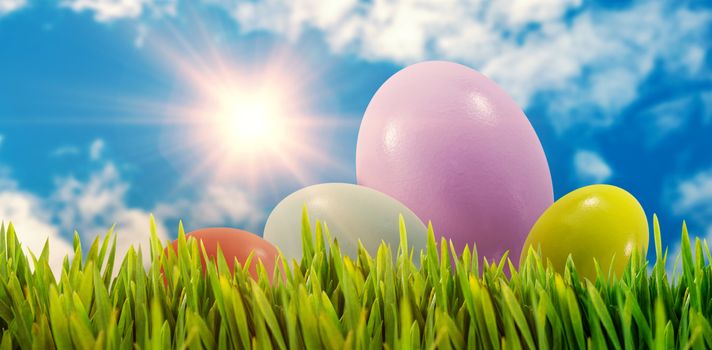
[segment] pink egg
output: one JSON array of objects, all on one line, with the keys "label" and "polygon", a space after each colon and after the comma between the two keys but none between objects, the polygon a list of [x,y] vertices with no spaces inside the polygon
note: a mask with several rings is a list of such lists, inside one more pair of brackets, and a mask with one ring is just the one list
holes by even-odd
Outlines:
[{"label": "pink egg", "polygon": [[552,182],[547,160],[540,142],[532,126],[523,112],[506,92],[479,72],[459,64],[439,60],[410,65],[389,78],[374,95],[364,115],[358,136],[356,166],[358,183],[385,193],[401,201],[425,222],[432,221],[436,234],[451,239],[459,254],[465,246],[476,244],[480,257],[498,258],[508,249],[513,263],[517,264],[521,248],[531,227],[537,219],[553,202]]}]

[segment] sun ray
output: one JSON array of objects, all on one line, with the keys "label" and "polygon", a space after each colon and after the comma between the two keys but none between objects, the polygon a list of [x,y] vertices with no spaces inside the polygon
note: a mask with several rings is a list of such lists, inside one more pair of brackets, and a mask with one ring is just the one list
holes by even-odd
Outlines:
[{"label": "sun ray", "polygon": [[[346,173],[346,168],[333,158],[323,136],[340,127],[353,127],[354,122],[341,118],[318,115],[312,111],[313,96],[308,95],[310,81],[318,78],[305,73],[296,59],[283,53],[276,54],[260,62],[245,63],[230,59],[229,54],[222,54],[211,44],[202,56],[197,49],[188,47],[187,54],[182,54],[173,47],[158,44],[157,51],[183,84],[188,96],[185,103],[167,107],[173,120],[167,123],[189,129],[180,133],[179,142],[167,148],[167,153],[196,159],[188,165],[183,164],[176,166],[183,169],[181,185],[188,186],[201,178],[210,177],[220,180],[238,181],[257,191],[267,186],[273,188],[276,182],[295,182],[303,185],[314,181],[315,175],[322,175],[324,167]],[[152,109],[161,110],[159,104]]]},{"label": "sun ray", "polygon": [[329,90],[321,87],[321,76],[327,65],[314,65],[286,46],[276,44],[258,52],[240,50],[238,45],[217,45],[208,34],[203,14],[194,13],[191,29],[167,19],[161,21],[162,30],[151,32],[142,49],[154,69],[146,77],[146,91],[164,90],[160,93],[125,95],[105,90],[101,87],[64,89],[66,100],[84,101],[81,107],[89,112],[74,117],[50,118],[5,118],[4,123],[11,124],[115,125],[156,128],[158,145],[155,153],[148,151],[131,155],[136,159],[151,159],[155,156],[167,160],[171,167],[165,171],[178,173],[177,191],[206,181],[226,181],[243,184],[254,192],[296,184],[305,185],[324,178],[324,174],[334,174],[337,180],[353,172],[332,154],[333,132],[341,128],[354,129],[359,119],[332,116],[320,111],[320,100]]}]

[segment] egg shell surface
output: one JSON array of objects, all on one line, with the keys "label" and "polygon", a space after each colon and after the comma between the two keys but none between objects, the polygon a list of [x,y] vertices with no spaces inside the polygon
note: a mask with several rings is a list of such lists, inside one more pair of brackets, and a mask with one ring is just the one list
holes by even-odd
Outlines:
[{"label": "egg shell surface", "polygon": [[[212,259],[217,259],[218,244],[222,251],[228,265],[232,271],[234,268],[234,263],[235,257],[240,264],[244,264],[249,255],[253,252],[253,256],[249,270],[254,279],[258,279],[258,260],[262,262],[271,280],[274,269],[274,265],[279,251],[271,244],[257,235],[250,232],[238,229],[221,227],[219,228],[203,228],[186,234],[186,239],[192,237],[199,241],[202,241],[208,256]],[[173,251],[177,252],[178,248],[178,239],[172,242]],[[203,272],[205,272],[206,263],[201,253],[201,263],[203,268]]]},{"label": "egg shell surface", "polygon": [[359,239],[371,256],[375,256],[382,240],[389,244],[394,255],[400,245],[399,214],[403,216],[407,234],[409,249],[415,248],[415,256],[419,258],[419,250],[425,250],[427,229],[418,217],[409,209],[393,198],[370,188],[347,183],[326,183],[306,187],[295,192],[285,198],[276,206],[268,217],[264,233],[264,238],[279,248],[286,258],[300,260],[302,256],[302,246],[301,233],[303,209],[306,205],[313,233],[317,219],[326,225],[332,238],[338,240],[342,254],[356,258]]},{"label": "egg shell surface", "polygon": [[594,282],[596,274],[593,258],[597,259],[603,273],[607,276],[614,254],[613,271],[620,277],[635,248],[643,255],[647,252],[649,239],[648,222],[643,208],[633,195],[619,187],[608,185],[592,185],[577,189],[560,198],[539,218],[533,227],[525,243],[521,258],[525,258],[531,245],[535,251],[540,244],[543,263],[549,259],[557,272],[563,273],[567,257],[570,253],[579,275]]},{"label": "egg shell surface", "polygon": [[356,165],[358,183],[390,195],[412,209],[423,222],[432,221],[436,234],[452,240],[459,254],[466,245],[476,244],[480,257],[499,258],[508,249],[515,264],[527,234],[538,217],[553,201],[553,188],[548,164],[541,144],[530,122],[511,97],[491,80],[471,68],[451,62],[427,61],[406,67],[388,79],[370,101],[361,124],[357,142]]}]

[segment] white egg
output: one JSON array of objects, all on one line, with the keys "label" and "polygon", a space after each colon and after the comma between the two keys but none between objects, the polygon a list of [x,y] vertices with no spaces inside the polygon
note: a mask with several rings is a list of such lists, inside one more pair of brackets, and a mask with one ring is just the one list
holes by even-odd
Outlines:
[{"label": "white egg", "polygon": [[425,250],[426,245],[427,229],[421,220],[409,209],[394,198],[370,188],[358,185],[342,183],[328,183],[310,186],[296,191],[284,199],[274,208],[267,221],[263,237],[280,249],[286,258],[301,260],[302,254],[301,233],[303,208],[306,206],[314,233],[316,219],[325,223],[329,230],[330,236],[338,241],[342,254],[356,258],[359,239],[371,256],[375,256],[382,241],[390,245],[394,255],[400,243],[399,224],[399,215],[403,216],[408,239],[408,246],[415,249],[415,256],[419,258],[420,250]]}]

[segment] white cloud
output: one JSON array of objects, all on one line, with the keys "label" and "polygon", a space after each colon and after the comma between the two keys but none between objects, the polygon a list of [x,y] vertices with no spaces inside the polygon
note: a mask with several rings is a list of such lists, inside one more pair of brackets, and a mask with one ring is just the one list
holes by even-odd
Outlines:
[{"label": "white cloud", "polygon": [[11,177],[11,169],[0,162],[0,191],[9,190],[13,190],[17,188],[17,183]]},{"label": "white cloud", "polygon": [[[77,230],[84,241],[88,242],[98,235],[103,236],[108,228],[116,223],[117,247],[117,256],[122,257],[132,244],[136,250],[140,246],[143,252],[144,264],[150,263],[150,240],[149,223],[150,213],[145,210],[128,206],[125,199],[130,185],[121,178],[119,171],[113,163],[107,162],[101,169],[90,174],[89,178],[83,181],[71,176],[58,179],[56,185],[56,190],[52,198],[53,208],[58,218],[59,226],[67,230]],[[168,238],[167,231],[162,222],[157,222],[157,233],[162,242]],[[117,267],[120,261],[116,261]]]},{"label": "white cloud", "polygon": [[116,224],[117,242],[117,256],[123,256],[132,244],[136,250],[141,245],[146,267],[150,262],[150,240],[149,223],[150,213],[154,213],[157,219],[156,226],[158,235],[163,243],[169,237],[168,231],[163,222],[172,219],[183,219],[188,229],[231,224],[238,224],[247,229],[255,226],[264,216],[263,210],[251,202],[247,194],[238,187],[230,184],[207,184],[196,197],[168,202],[160,202],[151,210],[128,206],[126,197],[131,186],[121,175],[115,164],[107,161],[101,169],[90,174],[89,178],[84,181],[71,177],[57,179],[57,187],[52,200],[60,226],[68,230],[77,229],[84,241],[90,241],[97,235],[103,235],[112,224]]},{"label": "white cloud", "polygon": [[51,224],[49,213],[43,207],[39,198],[26,192],[18,191],[0,191],[0,217],[5,224],[12,222],[18,237],[26,253],[33,252],[38,258],[46,241],[49,240],[50,250],[49,263],[57,277],[60,273],[62,261],[66,255],[72,256],[73,250],[71,244],[59,235],[56,227]]},{"label": "white cloud", "polygon": [[700,172],[690,178],[680,181],[677,185],[677,198],[673,204],[673,210],[679,214],[694,214],[695,218],[708,218],[712,219],[712,169],[706,171]]},{"label": "white cloud", "polygon": [[28,1],[24,0],[0,0],[0,16],[6,15],[10,13],[18,10],[26,6]]},{"label": "white cloud", "polygon": [[9,178],[10,172],[6,167],[1,167],[0,172],[0,220],[6,225],[12,222],[18,238],[27,254],[31,250],[38,258],[46,241],[49,240],[50,248],[49,263],[56,277],[60,275],[63,258],[67,255],[71,256],[73,252],[71,244],[59,235],[59,231],[51,222],[50,212],[40,197],[25,191],[18,189],[16,181]]},{"label": "white cloud", "polygon": [[83,11],[93,12],[95,20],[102,22],[109,22],[121,19],[135,19],[144,15],[147,11],[154,15],[159,16],[167,14],[171,15],[175,14],[177,2],[176,0],[62,0],[59,6],[68,8],[76,12],[85,12]]},{"label": "white cloud", "polygon": [[75,146],[65,145],[67,146],[61,146],[53,150],[50,154],[51,156],[56,157],[60,157],[78,155],[80,152],[79,148]]},{"label": "white cloud", "polygon": [[76,12],[90,11],[94,12],[95,20],[105,22],[123,18],[136,18],[140,16],[143,10],[143,0],[66,0],[61,2],[61,6],[67,7]]},{"label": "white cloud", "polygon": [[99,160],[102,156],[105,146],[105,142],[101,139],[96,139],[90,144],[89,149],[89,155],[91,160]]},{"label": "white cloud", "polygon": [[121,260],[132,244],[136,250],[140,245],[146,267],[150,262],[150,212],[156,213],[156,227],[159,238],[163,243],[169,236],[164,221],[180,218],[185,220],[186,226],[196,228],[229,224],[238,224],[247,229],[256,226],[264,217],[264,213],[241,188],[229,183],[218,183],[206,184],[196,197],[168,202],[158,202],[151,211],[127,204],[127,197],[131,184],[125,180],[114,162],[107,160],[97,164],[101,152],[96,150],[104,147],[101,139],[91,143],[90,158],[95,161],[92,166],[101,165],[85,177],[67,176],[55,178],[55,187],[51,195],[42,197],[19,188],[8,167],[0,164],[0,221],[12,222],[24,247],[33,251],[36,255],[40,253],[46,239],[50,239],[50,263],[56,276],[60,274],[63,257],[74,252],[67,237],[76,230],[85,246],[91,243],[98,236],[104,237],[110,227],[116,223],[115,233],[117,237],[117,257],[114,272],[118,272]]},{"label": "white cloud", "polygon": [[[85,245],[91,243],[97,235],[103,237],[112,225],[116,223],[117,247],[117,257],[122,258],[132,244],[137,250],[140,245],[144,254],[144,264],[150,263],[150,234],[149,229],[150,215],[148,211],[130,206],[126,202],[126,196],[129,186],[112,162],[105,162],[101,168],[91,172],[87,179],[78,179],[73,176],[58,178],[52,195],[45,199],[18,188],[17,182],[12,179],[9,168],[0,166],[0,220],[12,221],[17,230],[19,238],[25,248],[30,249],[36,254],[40,253],[46,239],[50,239],[50,263],[56,276],[60,273],[63,257],[73,251],[70,243],[60,233],[68,234],[77,231]],[[159,221],[156,224],[158,237],[163,241],[168,237],[166,227]],[[91,158],[96,159],[99,151],[91,151]],[[118,272],[118,267],[121,261],[116,260],[114,272]],[[101,143],[94,141],[91,149],[102,148],[95,146]]]},{"label": "white cloud", "polygon": [[407,64],[426,59],[449,59],[465,63],[480,70],[501,84],[522,106],[529,106],[537,93],[555,92],[556,101],[550,105],[554,128],[562,133],[574,125],[608,126],[615,122],[616,114],[636,98],[639,85],[650,73],[657,63],[681,76],[696,76],[699,72],[707,39],[705,32],[712,18],[710,11],[696,11],[666,5],[659,1],[640,2],[622,10],[587,9],[572,17],[569,13],[582,5],[578,0],[493,2],[474,0],[447,0],[436,2],[421,0],[397,1],[375,0],[369,3],[352,0],[332,2],[327,6],[316,0],[270,0],[261,2],[222,2],[246,31],[266,30],[277,32],[295,41],[306,30],[311,28],[320,30],[333,50],[340,53],[351,52],[372,60],[384,60]]},{"label": "white cloud", "polygon": [[587,183],[602,183],[611,177],[612,171],[610,167],[598,153],[585,150],[578,150],[574,156],[574,168],[580,181]]},{"label": "white cloud", "polygon": [[256,226],[264,217],[264,211],[253,202],[244,190],[234,184],[217,183],[206,185],[198,197],[190,200],[184,199],[169,203],[161,203],[153,210],[156,216],[162,218],[179,218],[185,221],[188,226],[196,228],[227,224],[240,224],[248,230]]},{"label": "white cloud", "polygon": [[685,97],[665,101],[646,110],[637,116],[643,126],[646,137],[642,140],[649,146],[655,145],[685,127],[688,121],[687,117],[690,110],[694,110],[695,96],[683,96]]},{"label": "white cloud", "polygon": [[137,31],[136,36],[134,40],[134,46],[139,49],[144,47],[147,38],[149,33],[149,30],[147,26],[143,24],[141,24],[137,26]]},{"label": "white cloud", "polygon": [[[675,184],[673,199],[671,202],[671,210],[675,213],[683,216],[689,221],[691,230],[690,235],[691,243],[694,244],[694,238],[699,237],[707,240],[708,244],[712,243],[712,169],[700,172],[688,178],[680,180]],[[681,249],[680,242],[672,250],[671,256],[673,261],[679,256]],[[702,230],[696,232],[696,228]]]}]

